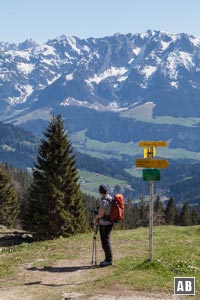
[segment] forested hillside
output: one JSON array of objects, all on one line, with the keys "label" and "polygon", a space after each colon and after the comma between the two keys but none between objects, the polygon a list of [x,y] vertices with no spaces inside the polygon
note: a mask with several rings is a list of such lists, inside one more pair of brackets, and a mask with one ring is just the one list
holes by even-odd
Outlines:
[{"label": "forested hillside", "polygon": [[[138,199],[142,196],[148,194],[148,184],[142,180],[142,170],[138,175],[135,169],[135,159],[139,155],[131,155],[120,153],[120,149],[114,148],[111,152],[105,150],[105,154],[110,154],[105,157],[94,157],[75,149],[76,159],[76,165],[78,169],[96,173],[125,181],[127,186],[121,190],[127,198]],[[200,192],[199,178],[200,176],[200,163],[190,160],[175,160],[169,159],[170,164],[168,168],[161,171],[161,180],[155,183],[155,190],[160,189],[160,195],[169,198],[173,196],[177,203],[182,203],[185,201],[199,206]],[[39,139],[35,138],[30,132],[9,124],[4,124],[0,121],[0,160],[8,165],[11,165],[20,169],[24,169],[31,168],[36,160],[36,156]],[[97,118],[100,114],[96,112],[94,115],[86,115],[85,124],[89,122],[91,129],[88,130],[88,135],[92,133],[92,123],[95,123],[95,118],[100,122],[99,131],[95,134],[100,136],[106,130],[101,127],[101,118]],[[108,136],[111,132],[116,133],[117,123],[117,118],[112,129],[111,122],[113,113],[108,113],[107,118],[102,121],[108,125],[107,132]],[[138,131],[145,128],[138,126],[133,131],[133,136],[139,136]],[[86,126],[80,127],[80,123],[77,115],[77,125],[75,130],[82,129]],[[127,131],[124,126],[124,138],[127,138]],[[125,119],[123,124],[127,125],[131,121]],[[115,157],[112,153],[116,153],[117,150],[120,155]],[[176,134],[175,129],[170,132]],[[115,185],[111,187],[115,190]],[[114,138],[117,139],[117,133]],[[146,126],[145,130],[149,130]],[[156,128],[159,129],[159,124]],[[83,138],[88,139],[87,136]],[[143,123],[137,123],[141,125]]]},{"label": "forested hillside", "polygon": [[33,162],[35,158],[38,144],[38,139],[29,132],[13,125],[0,122],[0,160],[5,163],[8,163],[16,167],[23,169],[33,166]]}]

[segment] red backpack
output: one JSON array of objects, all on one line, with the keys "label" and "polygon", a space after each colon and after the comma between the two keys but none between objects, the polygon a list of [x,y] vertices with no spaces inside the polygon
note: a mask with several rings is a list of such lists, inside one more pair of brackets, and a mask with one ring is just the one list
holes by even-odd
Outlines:
[{"label": "red backpack", "polygon": [[116,194],[114,197],[113,201],[112,199],[112,205],[110,217],[110,221],[114,222],[115,223],[120,222],[118,221],[122,221],[124,213],[124,198],[122,194]]}]

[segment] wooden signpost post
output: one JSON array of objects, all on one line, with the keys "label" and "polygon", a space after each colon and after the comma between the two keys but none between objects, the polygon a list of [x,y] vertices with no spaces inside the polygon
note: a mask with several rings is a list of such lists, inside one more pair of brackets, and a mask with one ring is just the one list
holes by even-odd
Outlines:
[{"label": "wooden signpost post", "polygon": [[140,147],[144,147],[144,158],[140,158],[136,159],[135,163],[136,167],[143,168],[150,168],[148,169],[144,169],[143,172],[143,180],[148,181],[149,181],[149,261],[151,262],[153,258],[153,195],[154,181],[160,180],[160,168],[167,168],[169,164],[167,160],[163,159],[154,159],[155,153],[156,155],[156,151],[155,147],[166,147],[168,142],[164,141],[141,141],[139,144]]}]

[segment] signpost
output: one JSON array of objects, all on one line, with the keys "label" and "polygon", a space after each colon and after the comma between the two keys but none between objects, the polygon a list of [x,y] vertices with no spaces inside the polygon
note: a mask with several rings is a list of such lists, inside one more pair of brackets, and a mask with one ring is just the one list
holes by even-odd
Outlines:
[{"label": "signpost", "polygon": [[167,168],[169,164],[167,160],[161,159],[142,159],[138,158],[137,160],[136,158],[136,167],[149,168]]},{"label": "signpost", "polygon": [[143,180],[146,181],[159,181],[160,179],[160,170],[158,169],[144,169],[143,172]]},{"label": "signpost", "polygon": [[[151,153],[151,149],[149,146],[148,148],[144,148],[143,152],[144,156],[144,158],[149,158],[151,154],[150,151]],[[157,155],[156,154],[156,149],[154,146],[153,151],[153,156]]]},{"label": "signpost", "polygon": [[167,146],[167,142],[165,141],[141,141],[139,144],[140,147],[165,147]]},{"label": "signpost", "polygon": [[154,159],[154,157],[156,153],[156,151],[154,147],[166,147],[168,142],[164,141],[141,141],[139,144],[140,147],[145,147],[144,152],[144,158],[137,158],[135,162],[136,167],[143,168],[150,168],[148,169],[144,169],[143,172],[143,180],[145,181],[149,181],[149,261],[151,262],[153,258],[153,193],[154,181],[156,181],[160,180],[160,168],[167,168],[169,164],[167,160],[163,159]]}]

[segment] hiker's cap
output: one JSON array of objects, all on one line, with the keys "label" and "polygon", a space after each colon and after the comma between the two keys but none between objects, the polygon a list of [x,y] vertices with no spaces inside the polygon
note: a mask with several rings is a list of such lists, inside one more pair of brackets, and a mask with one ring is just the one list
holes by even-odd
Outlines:
[{"label": "hiker's cap", "polygon": [[103,184],[99,186],[99,193],[104,194],[106,194],[109,190],[109,186],[107,184]]}]

